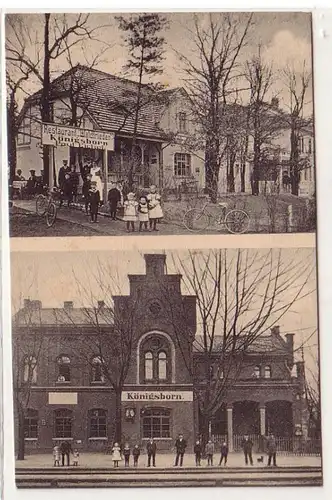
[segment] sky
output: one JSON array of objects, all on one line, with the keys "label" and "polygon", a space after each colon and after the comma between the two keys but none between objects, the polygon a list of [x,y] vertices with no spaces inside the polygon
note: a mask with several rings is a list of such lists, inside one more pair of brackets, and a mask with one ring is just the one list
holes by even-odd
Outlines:
[{"label": "sky", "polygon": [[[75,306],[91,306],[90,298],[82,293],[82,284],[91,291],[96,303],[104,298],[96,277],[102,265],[103,272],[102,277],[104,287],[112,286],[111,281],[116,283],[116,293],[125,294],[129,293],[127,274],[145,274],[145,262],[142,252],[132,250],[128,251],[118,251],[84,252],[80,251],[60,252],[13,252],[11,256],[12,272],[12,299],[13,311],[17,311],[22,304],[24,298],[41,300],[44,307],[62,307],[64,301],[73,301]],[[315,371],[315,364],[318,358],[317,352],[318,346],[317,319],[316,275],[313,271],[302,293],[305,297],[295,302],[287,313],[278,322],[282,334],[293,333],[296,348],[305,343],[305,356],[310,364],[312,371]],[[308,267],[315,269],[315,250],[310,248],[297,249],[287,248],[281,250],[282,265],[288,267],[295,263],[301,277],[297,281],[296,287],[300,285]],[[172,255],[176,255],[184,264],[188,263],[188,252],[183,250],[173,253],[153,250],[145,253],[166,253],[167,259],[167,272],[172,274],[176,271]],[[279,300],[289,304],[295,291],[287,288]],[[251,256],[257,253],[258,262],[269,250],[259,250],[253,249],[248,251]],[[192,291],[182,286],[182,293],[192,293]],[[228,249],[229,256],[235,255],[236,250]],[[207,250],[197,251],[199,257]],[[273,255],[277,255],[278,249]]]},{"label": "sky", "polygon": [[[262,58],[269,63],[273,63],[274,70],[278,75],[287,64],[299,71],[305,60],[307,69],[311,72],[311,17],[309,13],[293,12],[262,13],[256,12],[253,17],[253,26],[248,34],[247,45],[243,50],[240,59],[243,62],[257,53],[259,44],[262,48]],[[97,68],[116,75],[131,76],[123,72],[123,67],[127,53],[123,44],[122,35],[113,14],[90,14],[88,23],[90,27],[97,30],[94,34],[99,41],[90,41],[84,45],[76,45],[72,51],[72,60],[74,64],[79,63],[84,64],[86,60],[91,61],[97,54],[101,54],[106,45],[110,47],[101,57]],[[193,26],[193,13],[171,13],[166,15],[169,22],[169,28],[162,33],[166,42],[165,49],[164,72],[159,78],[160,82],[169,87],[182,86],[184,76],[178,54],[180,53],[194,61],[197,57],[197,51],[194,47],[191,33]],[[24,14],[23,23],[28,29],[31,38],[27,44],[27,51],[34,61],[36,47],[40,47],[43,31],[43,14]],[[278,94],[281,106],[286,107],[290,98],[279,78],[274,85],[269,97]],[[55,77],[69,68],[64,56],[52,62],[52,76]],[[37,90],[39,86],[36,80],[28,83],[25,88],[30,92]],[[201,26],[207,25],[208,13],[198,13]],[[310,88],[306,110],[308,114],[312,113],[312,97]],[[12,32],[7,22],[7,37],[13,42]],[[67,21],[72,22],[76,15],[67,13]],[[241,22],[245,23],[248,14],[233,14],[242,16]]]}]

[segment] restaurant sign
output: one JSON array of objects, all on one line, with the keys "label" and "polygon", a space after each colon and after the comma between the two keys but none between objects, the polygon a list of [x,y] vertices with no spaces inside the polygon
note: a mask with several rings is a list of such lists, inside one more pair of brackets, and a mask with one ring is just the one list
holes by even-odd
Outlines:
[{"label": "restaurant sign", "polygon": [[188,402],[193,401],[193,391],[123,391],[121,399],[123,401],[130,401],[134,402],[143,401],[147,402],[156,401],[165,401],[184,402]]},{"label": "restaurant sign", "polygon": [[71,127],[54,124],[42,123],[42,145],[59,146],[64,146],[79,147],[89,149],[98,149],[112,151],[114,150],[114,133],[85,129],[77,127]]}]

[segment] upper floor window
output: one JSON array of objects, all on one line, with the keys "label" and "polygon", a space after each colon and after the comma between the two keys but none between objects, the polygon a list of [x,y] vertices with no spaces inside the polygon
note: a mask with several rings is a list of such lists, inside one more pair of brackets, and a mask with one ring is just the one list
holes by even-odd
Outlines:
[{"label": "upper floor window", "polygon": [[256,378],[260,378],[261,375],[260,370],[260,366],[256,365],[254,368],[253,376]]},{"label": "upper floor window", "polygon": [[38,437],[38,411],[33,409],[27,409],[26,416],[24,420],[24,437],[28,439],[37,439]]},{"label": "upper floor window", "polygon": [[100,438],[107,437],[107,414],[106,410],[100,409],[93,409],[89,411],[89,438]]},{"label": "upper floor window", "polygon": [[174,158],[174,175],[177,176],[190,176],[191,172],[191,156],[190,154],[182,153],[175,153]]},{"label": "upper floor window", "polygon": [[54,411],[54,420],[55,438],[72,438],[72,411],[68,409],[59,409]]},{"label": "upper floor window", "polygon": [[19,128],[19,130],[17,138],[17,144],[20,145],[27,145],[31,143],[31,116],[29,112],[27,113],[23,119]]},{"label": "upper floor window", "polygon": [[71,380],[70,365],[70,358],[67,356],[65,356],[64,355],[59,357],[57,361],[58,365],[58,376],[57,381],[60,382],[68,382]]},{"label": "upper floor window", "polygon": [[187,116],[185,112],[180,112],[178,116],[179,122],[179,132],[187,132]]},{"label": "upper floor window", "polygon": [[171,378],[170,347],[168,341],[163,337],[154,335],[148,337],[143,343],[141,347],[141,371],[140,369],[141,376],[141,380],[154,383],[158,382],[169,381]]},{"label": "upper floor window", "polygon": [[267,365],[266,365],[264,369],[264,378],[269,379],[271,378],[271,366]]},{"label": "upper floor window", "polygon": [[35,384],[37,381],[37,362],[35,356],[26,356],[24,359],[24,366],[23,381],[26,383]]},{"label": "upper floor window", "polygon": [[91,378],[91,382],[96,383],[104,383],[105,379],[104,376],[102,362],[102,358],[99,356],[97,356],[92,359]]}]

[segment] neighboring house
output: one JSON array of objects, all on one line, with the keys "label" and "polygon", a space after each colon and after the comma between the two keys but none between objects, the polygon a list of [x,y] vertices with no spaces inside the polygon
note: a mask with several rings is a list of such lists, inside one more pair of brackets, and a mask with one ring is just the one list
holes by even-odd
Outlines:
[{"label": "neighboring house", "polygon": [[[114,438],[115,394],[101,366],[94,330],[91,325],[91,318],[98,314],[98,328],[111,335],[115,326],[107,318],[107,308],[102,301],[89,309],[75,308],[73,302],[65,302],[63,308],[53,309],[43,307],[40,301],[27,300],[13,318],[13,341],[14,381],[21,380],[21,384],[14,386],[14,402],[18,393],[26,384],[29,362],[34,359],[31,381],[31,392],[25,414],[25,433],[27,446],[41,450],[51,450],[54,441],[66,439],[80,442],[84,450],[104,449]],[[132,444],[139,443],[143,445],[152,436],[157,440],[159,450],[171,450],[176,436],[183,432],[191,447],[200,430],[200,418],[195,396],[204,383],[204,375],[200,336],[197,332],[196,319],[196,297],[181,294],[181,274],[166,274],[166,255],[145,254],[146,274],[128,276],[131,292],[126,296],[116,296],[114,316],[120,318],[128,313],[128,305],[136,301],[137,313],[130,365],[121,396],[123,440]],[[304,417],[305,403],[303,398],[304,366],[302,362],[293,364],[293,335],[287,333],[285,341],[277,327],[273,327],[270,335],[263,335],[247,349],[240,375],[233,380],[220,401],[220,406],[212,422],[212,434],[217,435],[228,435],[230,449],[236,448],[239,436],[245,433],[259,437],[269,432],[288,438],[306,432],[307,423]],[[184,359],[194,366],[193,378]],[[170,300],[174,306],[173,315],[169,314]],[[218,357],[218,338],[214,354]],[[15,405],[15,421],[17,425],[17,409]]]}]

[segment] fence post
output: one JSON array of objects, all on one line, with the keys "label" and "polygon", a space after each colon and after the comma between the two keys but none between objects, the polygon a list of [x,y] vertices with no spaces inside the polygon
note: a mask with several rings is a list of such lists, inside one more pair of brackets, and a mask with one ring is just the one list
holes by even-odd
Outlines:
[{"label": "fence post", "polygon": [[287,221],[288,225],[287,226],[288,232],[292,232],[293,224],[293,209],[292,205],[288,205],[287,210]]},{"label": "fence post", "polygon": [[233,409],[232,407],[228,407],[227,410],[227,424],[228,438],[228,442],[229,452],[233,452]]}]

